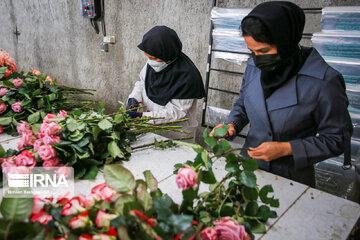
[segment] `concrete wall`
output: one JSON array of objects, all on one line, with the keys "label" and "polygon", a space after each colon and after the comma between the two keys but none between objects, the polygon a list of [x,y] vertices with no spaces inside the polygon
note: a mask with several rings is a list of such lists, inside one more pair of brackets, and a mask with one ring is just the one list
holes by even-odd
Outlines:
[{"label": "concrete wall", "polygon": [[[27,71],[36,68],[58,79],[59,83],[76,87],[97,89],[95,98],[104,102],[109,111],[113,111],[119,107],[118,101],[125,101],[138,78],[138,74],[146,60],[142,52],[136,47],[145,32],[155,25],[166,25],[172,28],[177,32],[183,43],[183,51],[193,60],[205,79],[206,64],[208,45],[209,22],[212,0],[105,0],[106,22],[107,34],[116,36],[117,44],[109,46],[109,53],[101,52],[99,46],[102,40],[102,35],[96,35],[88,20],[81,16],[80,0],[0,0],[0,48],[8,51],[15,59],[20,70]],[[302,7],[321,7],[339,5],[359,5],[359,0],[308,0],[304,1],[298,0],[294,2]],[[236,91],[240,88],[241,79],[233,76],[212,74],[211,85],[221,87],[231,90]],[[264,1],[258,0],[218,0],[218,7],[242,7],[251,8]],[[212,104],[230,108],[235,97],[213,92],[209,92]],[[305,32],[320,31],[320,14],[307,14],[307,23]],[[216,60],[213,65],[233,70],[239,69],[239,66]],[[198,117],[200,122],[202,100],[198,102]],[[13,33],[17,27],[20,33],[17,40]]]}]

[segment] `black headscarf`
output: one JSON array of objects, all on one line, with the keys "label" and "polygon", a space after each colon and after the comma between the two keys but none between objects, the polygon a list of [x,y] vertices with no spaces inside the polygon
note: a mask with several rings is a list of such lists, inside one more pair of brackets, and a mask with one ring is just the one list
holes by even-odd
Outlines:
[{"label": "black headscarf", "polygon": [[145,82],[145,88],[148,98],[152,101],[160,105],[165,106],[171,99],[202,99],[205,95],[205,91],[201,76],[198,70],[191,60],[182,52],[182,44],[178,36],[175,31],[165,26],[156,26],[145,34],[142,41],[138,46],[138,48],[147,53],[166,62],[173,61],[169,66],[159,72],[154,71],[148,64],[147,68]]},{"label": "black headscarf", "polygon": [[282,1],[272,1],[270,2],[265,2],[255,7],[244,19],[251,17],[259,19],[267,28],[273,39],[283,63],[273,71],[269,72],[262,71],[261,76],[261,82],[264,92],[265,98],[269,97],[275,90],[281,86],[298,72],[303,65],[310,51],[304,49],[300,49],[299,45],[302,35],[305,23],[305,15],[302,9],[294,3]]}]

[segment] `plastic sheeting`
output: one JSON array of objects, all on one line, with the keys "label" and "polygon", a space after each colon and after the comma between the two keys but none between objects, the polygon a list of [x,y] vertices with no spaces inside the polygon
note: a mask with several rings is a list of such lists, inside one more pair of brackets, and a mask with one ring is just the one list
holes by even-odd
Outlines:
[{"label": "plastic sheeting", "polygon": [[332,33],[318,32],[313,34],[312,41],[313,46],[317,49],[322,56],[327,57],[347,58],[352,59],[360,59],[360,34],[356,34],[352,32],[342,33],[343,34],[336,33]]},{"label": "plastic sheeting", "polygon": [[[242,36],[240,27],[242,19],[252,10],[250,9],[226,8],[222,8],[214,7],[211,12],[211,19],[214,25],[213,34],[213,49],[236,52],[243,52],[250,53]],[[249,59],[249,55],[245,54],[241,54],[224,52],[214,52],[214,57],[223,59],[229,61],[234,62],[240,65],[241,64]]]},{"label": "plastic sheeting", "polygon": [[360,60],[355,59],[353,60],[344,60],[333,58],[325,58],[326,62],[332,67],[343,75],[347,88],[360,91]]},{"label": "plastic sheeting", "polygon": [[345,31],[360,31],[360,6],[348,6],[346,7],[327,7],[323,8],[322,13],[322,31],[336,31],[340,32]]}]

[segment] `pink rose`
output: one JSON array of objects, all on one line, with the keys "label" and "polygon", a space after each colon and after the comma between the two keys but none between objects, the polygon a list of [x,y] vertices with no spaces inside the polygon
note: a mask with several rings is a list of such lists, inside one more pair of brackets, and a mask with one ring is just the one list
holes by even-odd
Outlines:
[{"label": "pink rose", "polygon": [[66,216],[69,215],[77,214],[78,213],[83,212],[87,209],[83,206],[83,204],[80,197],[74,197],[67,203],[64,206],[61,214]]},{"label": "pink rose", "polygon": [[56,143],[60,143],[60,138],[57,136],[52,136],[46,135],[42,138],[42,141],[45,145],[46,144],[50,145]]},{"label": "pink rose", "polygon": [[58,168],[55,172],[55,173],[59,179],[60,175],[64,175],[67,180],[71,175],[71,171],[72,173],[71,167],[69,167],[64,165],[59,167]]},{"label": "pink rose", "polygon": [[43,165],[44,169],[49,170],[50,170],[58,165],[59,161],[60,160],[56,157],[54,157],[50,159],[43,162]]},{"label": "pink rose", "polygon": [[12,103],[11,107],[14,112],[21,112],[22,111],[21,102],[17,102],[13,104]]},{"label": "pink rose", "polygon": [[99,210],[96,217],[95,221],[96,225],[98,228],[109,227],[110,225],[110,221],[116,218],[118,216],[115,214],[109,214],[102,210]]},{"label": "pink rose", "polygon": [[36,162],[34,154],[26,150],[25,150],[20,153],[20,154],[16,156],[15,161],[17,166],[25,166],[30,167],[31,170],[36,164]]},{"label": "pink rose", "polygon": [[46,123],[44,122],[41,126],[38,133],[38,137],[41,138],[42,138],[47,135],[47,136],[51,136],[56,135],[60,133],[61,133],[61,127],[56,122],[52,122]]},{"label": "pink rose", "polygon": [[64,205],[68,202],[70,201],[71,197],[71,196],[70,192],[67,192],[67,193],[63,195],[59,195],[56,202],[57,204]]},{"label": "pink rose", "polygon": [[19,150],[23,149],[24,145],[24,142],[22,138],[21,137],[17,144],[18,150]]},{"label": "pink rose", "polygon": [[0,124],[0,134],[3,133],[3,128]]},{"label": "pink rose", "polygon": [[186,167],[184,168],[180,168],[176,177],[176,182],[179,188],[186,190],[190,188],[191,187],[196,188],[197,186],[198,176],[196,172],[190,167]]},{"label": "pink rose", "polygon": [[13,85],[17,88],[21,86],[22,86],[23,82],[23,80],[19,78],[17,78],[13,80]]},{"label": "pink rose", "polygon": [[67,112],[65,110],[61,110],[57,115],[58,118],[63,117],[64,117],[64,118],[68,116]]},{"label": "pink rose", "polygon": [[87,226],[88,225],[92,226],[92,223],[88,215],[89,213],[89,211],[86,211],[71,219],[70,218],[69,224],[72,229],[75,229]]},{"label": "pink rose", "polygon": [[111,197],[117,193],[114,189],[106,185],[106,183],[102,183],[104,184],[100,184],[92,188],[91,193],[93,193],[94,194],[96,198],[100,198],[102,200],[107,200],[111,199]]},{"label": "pink rose", "polygon": [[25,133],[26,131],[30,130],[30,127],[28,123],[22,120],[21,119],[20,123],[16,128],[18,133],[21,134]]},{"label": "pink rose", "polygon": [[52,122],[47,120],[52,119],[57,118],[58,117],[54,114],[50,114],[50,113],[46,115],[43,120],[43,123],[48,123]]},{"label": "pink rose", "polygon": [[93,196],[91,195],[87,195],[81,194],[77,196],[81,199],[81,201],[83,206],[88,209],[92,207],[95,203],[95,200]]},{"label": "pink rose", "polygon": [[218,237],[219,240],[225,240],[229,239],[238,240],[244,240],[248,238],[248,236],[245,230],[245,227],[229,217],[223,217],[222,219],[218,221],[214,221],[213,224],[215,225],[215,229],[217,233]]},{"label": "pink rose", "polygon": [[27,130],[23,133],[22,134],[21,139],[20,139],[22,146],[33,146],[36,140],[37,140],[35,135],[34,134],[31,130]]},{"label": "pink rose", "polygon": [[7,107],[5,103],[4,102],[0,102],[0,112],[3,113],[6,111]]},{"label": "pink rose", "polygon": [[43,145],[39,147],[38,152],[39,156],[43,161],[50,160],[50,159],[55,157],[56,153],[55,154],[55,149],[50,145]]},{"label": "pink rose", "polygon": [[89,234],[83,234],[79,236],[78,240],[93,240],[93,236]]},{"label": "pink rose", "polygon": [[33,69],[32,72],[34,75],[39,76],[41,73],[39,70]]},{"label": "pink rose", "polygon": [[218,240],[217,233],[215,229],[211,227],[209,227],[205,228],[205,229],[201,231],[201,236],[202,240]]},{"label": "pink rose", "polygon": [[32,216],[31,219],[32,222],[40,222],[40,223],[45,225],[54,218],[46,212],[42,210],[40,212]]},{"label": "pink rose", "polygon": [[33,148],[35,152],[38,152],[39,149],[43,142],[42,143],[42,139],[37,139],[34,143]]},{"label": "pink rose", "polygon": [[7,94],[8,90],[7,88],[1,88],[0,91],[0,96],[3,96]]}]

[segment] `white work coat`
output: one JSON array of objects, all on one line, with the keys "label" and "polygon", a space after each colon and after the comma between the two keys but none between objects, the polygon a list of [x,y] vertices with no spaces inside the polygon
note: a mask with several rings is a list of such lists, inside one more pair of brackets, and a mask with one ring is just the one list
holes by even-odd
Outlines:
[{"label": "white work coat", "polygon": [[160,123],[172,121],[187,118],[190,120],[174,124],[173,125],[179,126],[183,126],[182,130],[189,131],[192,133],[190,135],[174,132],[162,133],[161,135],[174,139],[175,138],[190,136],[195,137],[195,130],[198,125],[196,118],[196,109],[197,99],[172,99],[164,106],[155,103],[149,99],[146,93],[145,86],[145,80],[146,74],[147,64],[145,64],[140,73],[140,80],[136,82],[133,90],[129,96],[129,98],[135,98],[139,102],[143,102],[145,107],[143,110],[143,116],[158,118],[159,117],[164,117],[164,119],[158,119],[153,121],[153,123]]}]

